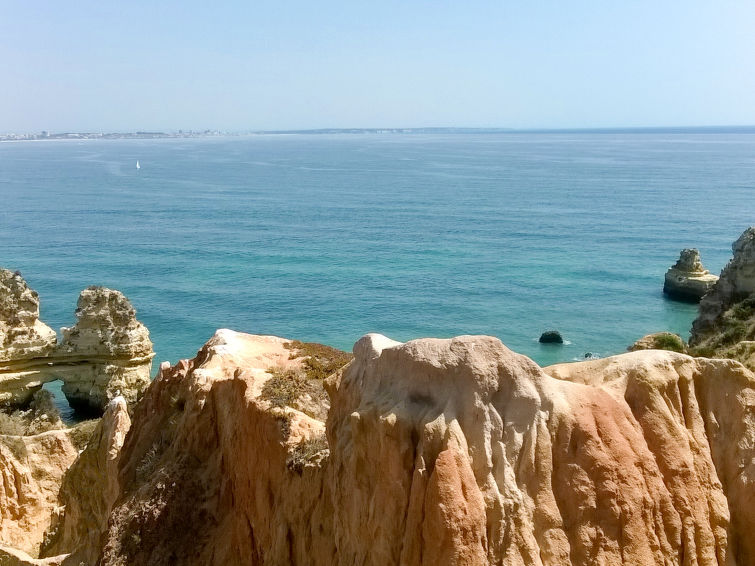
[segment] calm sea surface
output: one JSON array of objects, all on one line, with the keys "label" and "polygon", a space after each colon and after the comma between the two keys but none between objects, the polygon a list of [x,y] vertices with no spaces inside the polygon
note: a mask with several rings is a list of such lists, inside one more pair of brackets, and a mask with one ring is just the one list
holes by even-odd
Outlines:
[{"label": "calm sea surface", "polygon": [[[72,324],[78,291],[93,283],[119,289],[129,297],[150,330],[159,361],[190,357],[219,327],[321,342],[348,350],[363,333],[379,332],[401,341],[419,337],[490,334],[542,364],[582,358],[587,351],[603,356],[620,352],[645,333],[668,330],[687,335],[697,307],[667,300],[661,294],[663,275],[683,247],[699,247],[705,266],[717,274],[730,257],[730,244],[755,218],[755,134],[570,134],[434,135],[284,135],[228,138],[0,143],[0,266],[20,271],[41,296],[43,320],[55,328]],[[569,343],[563,346],[540,346],[536,338],[546,329],[559,329]]]}]

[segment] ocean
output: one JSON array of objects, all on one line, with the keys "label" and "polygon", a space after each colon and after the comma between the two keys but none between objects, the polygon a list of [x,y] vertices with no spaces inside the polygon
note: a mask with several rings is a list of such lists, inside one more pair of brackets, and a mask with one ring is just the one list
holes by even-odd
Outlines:
[{"label": "ocean", "polygon": [[[19,271],[41,296],[41,319],[54,328],[73,324],[78,292],[90,284],[123,290],[152,334],[158,362],[192,357],[218,327],[320,342],[348,350],[366,332],[378,332],[398,340],[466,334],[494,334],[510,348],[544,364],[620,353],[645,333],[666,330],[687,336],[698,307],[663,298],[663,275],[684,247],[699,247],[705,267],[717,274],[731,256],[730,243],[755,220],[755,135],[710,133],[574,133],[265,135],[234,137],[142,140],[96,140],[0,143],[0,266]],[[563,346],[541,345],[536,340],[547,329],[558,329],[567,341]]]}]

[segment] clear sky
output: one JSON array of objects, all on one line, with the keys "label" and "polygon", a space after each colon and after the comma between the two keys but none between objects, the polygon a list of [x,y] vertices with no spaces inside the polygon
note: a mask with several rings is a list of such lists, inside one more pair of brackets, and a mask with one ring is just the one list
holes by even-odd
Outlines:
[{"label": "clear sky", "polygon": [[216,128],[233,130],[338,127],[396,127],[449,126],[534,128],[755,124],[755,0],[580,0],[422,1],[404,0],[360,1],[120,1],[0,0],[0,132],[52,130],[94,131]]}]

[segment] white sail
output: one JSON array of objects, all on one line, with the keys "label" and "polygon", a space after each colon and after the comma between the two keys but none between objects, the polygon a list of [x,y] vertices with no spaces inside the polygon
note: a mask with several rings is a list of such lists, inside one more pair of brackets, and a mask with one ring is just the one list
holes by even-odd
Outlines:
[{"label": "white sail", "polygon": [[138,159],[136,162],[136,169],[140,169],[140,165]]}]

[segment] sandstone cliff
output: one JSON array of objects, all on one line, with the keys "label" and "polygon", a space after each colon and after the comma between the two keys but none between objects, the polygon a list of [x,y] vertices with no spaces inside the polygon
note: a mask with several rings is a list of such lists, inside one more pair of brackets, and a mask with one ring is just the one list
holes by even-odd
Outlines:
[{"label": "sandstone cliff", "polygon": [[755,227],[749,227],[732,245],[733,257],[722,271],[719,281],[700,303],[699,317],[694,321],[690,341],[690,345],[697,354],[701,355],[732,358],[741,361],[751,369],[755,369]]},{"label": "sandstone cliff", "polygon": [[367,335],[354,346],[355,360],[326,380],[331,404],[326,424],[288,406],[278,406],[263,394],[271,380],[303,366],[306,359],[281,338],[249,336],[222,330],[191,360],[163,368],[138,405],[120,456],[118,483],[120,492],[110,516],[99,559],[102,565],[124,564],[324,564],[360,565],[479,564],[647,564],[748,565],[755,559],[755,381],[753,374],[734,361],[696,359],[672,352],[642,351],[607,359],[542,368],[487,336],[416,340],[403,345],[378,335]]},{"label": "sandstone cliff", "polygon": [[670,297],[686,301],[698,302],[715,284],[718,278],[703,267],[698,249],[682,249],[679,260],[665,274],[663,291]]},{"label": "sandstone cliff", "polygon": [[118,480],[118,466],[122,445],[131,423],[126,402],[122,397],[116,397],[109,404],[105,413],[92,434],[85,449],[81,452],[65,474],[58,496],[58,506],[53,510],[51,522],[40,551],[43,556],[56,556],[70,553],[66,564],[95,564],[99,550],[100,537],[106,529],[109,514],[120,491]]},{"label": "sandstone cliff", "polygon": [[29,436],[18,436],[0,435],[0,543],[14,547],[33,555],[37,554],[45,531],[49,528],[51,515],[57,504],[58,494],[63,475],[78,455],[78,450],[71,438],[71,433],[66,430],[55,430]]}]

